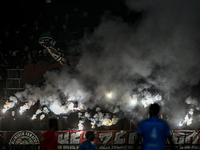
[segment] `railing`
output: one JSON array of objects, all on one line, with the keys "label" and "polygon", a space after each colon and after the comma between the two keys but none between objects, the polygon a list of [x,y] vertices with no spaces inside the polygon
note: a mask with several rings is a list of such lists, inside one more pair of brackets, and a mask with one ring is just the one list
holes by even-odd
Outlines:
[{"label": "railing", "polygon": [[6,69],[7,73],[6,83],[6,87],[4,89],[4,98],[7,99],[8,99],[9,96],[14,95],[14,93],[19,92],[17,91],[22,91],[24,88],[24,86],[21,81],[21,76],[23,72],[23,69]]}]

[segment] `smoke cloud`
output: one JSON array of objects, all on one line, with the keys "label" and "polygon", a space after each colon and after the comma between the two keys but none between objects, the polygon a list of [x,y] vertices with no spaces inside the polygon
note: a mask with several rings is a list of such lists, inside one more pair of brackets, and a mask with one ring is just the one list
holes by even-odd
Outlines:
[{"label": "smoke cloud", "polygon": [[[124,95],[129,94],[130,90],[137,90],[139,85],[138,83],[140,79],[150,88],[154,87],[160,91],[171,95],[171,103],[180,103],[182,106],[184,102],[184,98],[190,94],[190,87],[198,84],[200,75],[199,60],[200,53],[199,48],[199,28],[200,23],[199,20],[199,11],[200,2],[198,1],[179,0],[173,1],[162,1],[156,0],[150,1],[146,0],[136,1],[125,1],[130,10],[141,12],[142,16],[139,21],[139,23],[132,24],[124,22],[122,18],[118,17],[103,16],[101,23],[92,36],[84,40],[83,45],[83,55],[77,68],[81,73],[81,75],[86,76],[97,84],[95,91],[97,95],[96,100],[102,102],[101,97],[105,91],[113,90],[117,92],[117,95],[114,102],[104,102],[106,106],[109,103],[115,105],[119,103],[120,106],[124,105],[125,100]],[[127,111],[127,107],[124,107]],[[175,107],[173,109],[178,110]]]},{"label": "smoke cloud", "polygon": [[[47,72],[44,76],[46,80],[45,85],[41,87],[28,86],[24,92],[16,93],[16,97],[21,100],[28,99],[30,106],[40,100],[40,105],[45,105],[50,108],[54,103],[63,111],[57,113],[69,114],[70,106],[72,101],[78,101],[78,107],[83,109],[101,107],[114,114],[115,114],[114,122],[116,123],[117,117],[127,116],[132,120],[138,121],[144,118],[146,114],[145,107],[154,102],[158,102],[162,105],[172,104],[175,102],[181,105],[185,104],[185,99],[181,98],[190,94],[188,89],[194,85],[198,84],[200,76],[200,47],[199,43],[200,39],[199,33],[200,17],[199,1],[178,0],[172,1],[166,0],[162,1],[156,0],[141,0],[139,1],[127,0],[126,4],[130,11],[139,11],[143,16],[136,22],[130,23],[124,22],[123,18],[109,15],[102,16],[102,22],[94,31],[92,35],[85,36],[81,41],[80,49],[82,49],[83,53],[79,63],[73,71],[69,67],[65,66],[58,72],[53,71]],[[106,117],[98,110],[96,116],[85,116],[95,124],[96,117],[112,120],[111,116]],[[101,121],[98,126],[106,124]],[[169,100],[166,94],[171,95]],[[188,87],[186,91],[182,89]],[[184,112],[187,113],[187,108]],[[176,109],[175,107],[170,109]]]},{"label": "smoke cloud", "polygon": [[[140,1],[127,1],[127,5],[132,9],[140,11],[144,11],[144,18],[138,28],[137,33],[138,44],[136,45],[140,45],[138,50],[148,53],[147,57],[148,63],[154,66],[150,72],[156,74],[156,78],[160,78],[161,80],[156,80],[156,87],[159,83],[159,88],[172,91],[179,89],[185,85],[191,86],[196,85],[199,81],[199,40],[199,24],[200,26],[199,18],[199,8],[200,2],[198,1],[179,0],[173,1],[161,1],[155,0],[151,1],[144,0]],[[159,66],[159,70],[153,70],[155,69],[155,65]]]}]

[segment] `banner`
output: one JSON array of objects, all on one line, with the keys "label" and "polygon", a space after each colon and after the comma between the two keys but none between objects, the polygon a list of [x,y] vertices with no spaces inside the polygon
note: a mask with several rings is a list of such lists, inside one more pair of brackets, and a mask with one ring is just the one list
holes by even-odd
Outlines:
[{"label": "banner", "polygon": [[[137,134],[136,131],[122,130],[94,130],[95,135],[95,139],[94,142],[98,149],[123,149],[127,148],[130,149],[134,143]],[[41,136],[43,131],[29,131],[25,130],[25,131],[12,132],[6,131],[1,133],[1,134],[8,143],[12,145],[26,145],[30,144],[33,145],[37,145],[39,144],[39,140]],[[58,142],[59,146],[58,149],[62,150],[63,149],[78,149],[79,145],[86,139],[85,135],[86,131],[74,130],[76,131],[68,130],[63,130],[65,131],[60,131],[56,132],[58,138]],[[186,144],[200,144],[200,133],[199,131],[191,130],[183,130],[179,131],[175,130],[177,131],[171,131],[175,144],[181,144],[179,145]]]},{"label": "banner", "polygon": [[[124,146],[119,146],[119,144],[125,145],[129,144],[133,144],[136,136],[136,132],[135,131],[117,130],[107,130],[103,131],[99,130],[96,130],[95,132],[94,130],[95,136],[94,144],[98,147],[96,148],[100,149],[115,148],[123,148],[124,150]],[[57,134],[58,136],[59,149],[78,149],[79,144],[86,140],[85,135],[86,131],[63,131]],[[76,144],[77,144],[77,146],[73,146]]]}]

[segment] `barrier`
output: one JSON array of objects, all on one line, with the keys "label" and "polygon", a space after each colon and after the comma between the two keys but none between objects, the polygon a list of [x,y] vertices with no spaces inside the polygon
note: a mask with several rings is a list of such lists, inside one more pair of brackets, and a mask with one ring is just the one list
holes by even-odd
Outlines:
[{"label": "barrier", "polygon": [[[111,149],[109,150],[116,149],[123,150],[132,149],[137,134],[136,131],[122,130],[94,130],[95,136],[95,138],[94,142],[98,150],[99,149]],[[10,148],[10,150],[15,150],[21,149],[19,150],[31,149],[36,150],[34,149],[39,149],[39,140],[41,136],[43,131],[32,131],[22,130],[24,131],[19,131],[15,132],[11,131],[4,131],[0,132],[0,138],[1,136],[0,144],[2,148],[6,149]],[[179,149],[200,149],[200,135],[199,131],[191,130],[174,130],[176,131],[171,131],[172,136],[178,150]],[[79,145],[85,140],[86,140],[85,135],[86,131],[74,130],[63,130],[65,131],[60,131],[56,132],[58,139],[58,145],[59,143],[58,149],[61,150],[70,149],[74,149],[72,150],[78,149]],[[166,149],[170,146],[166,140]],[[140,144],[142,144],[142,141],[140,141]]]}]

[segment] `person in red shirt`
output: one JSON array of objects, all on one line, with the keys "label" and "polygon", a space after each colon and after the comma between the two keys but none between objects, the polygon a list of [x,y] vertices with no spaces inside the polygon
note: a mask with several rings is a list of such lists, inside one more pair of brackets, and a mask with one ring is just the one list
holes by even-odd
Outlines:
[{"label": "person in red shirt", "polygon": [[49,120],[49,130],[45,131],[42,135],[41,139],[40,140],[40,144],[41,150],[58,150],[58,141],[57,136],[55,132],[56,131],[58,130],[58,123],[57,119],[52,118],[52,119]]}]

